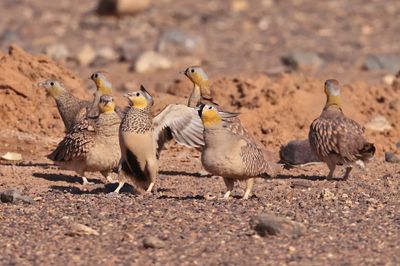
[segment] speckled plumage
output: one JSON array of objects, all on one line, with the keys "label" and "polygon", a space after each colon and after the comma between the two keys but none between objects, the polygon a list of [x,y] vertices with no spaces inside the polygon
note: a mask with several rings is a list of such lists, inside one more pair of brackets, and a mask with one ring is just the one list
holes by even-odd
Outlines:
[{"label": "speckled plumage", "polygon": [[65,126],[67,132],[69,130],[75,125],[76,122],[84,118],[88,108],[90,108],[92,104],[89,101],[81,100],[76,97],[69,92],[65,91],[59,95],[55,100],[57,105],[58,110]]},{"label": "speckled plumage", "polygon": [[92,172],[99,171],[106,176],[108,172],[118,167],[120,157],[120,153],[118,137],[118,130],[120,123],[120,117],[114,112],[102,113],[96,118],[85,118],[76,123],[66,135],[63,140],[59,143],[57,147],[48,157],[61,167],[68,170],[73,170],[84,178],[84,173],[88,171]]},{"label": "speckled plumage", "polygon": [[[325,84],[325,90],[327,94],[327,103],[323,111],[319,117],[312,122],[309,133],[309,140],[311,148],[322,162],[326,162],[330,170],[328,178],[332,177],[336,165],[344,165],[348,166],[345,176],[347,178],[351,170],[351,164],[358,160],[365,162],[372,158],[376,149],[373,144],[366,141],[364,134],[364,128],[354,121],[346,117],[343,113],[341,108],[339,99],[340,93],[338,81],[332,80],[328,80]],[[337,98],[334,102],[332,99],[332,95]]]},{"label": "speckled plumage", "polygon": [[[205,146],[202,152],[202,162],[205,169],[211,173],[223,177],[228,189],[228,193],[224,196],[228,198],[233,187],[234,180],[248,180],[247,190],[243,198],[247,198],[250,194],[255,177],[272,177],[276,175],[281,167],[273,161],[272,153],[266,150],[262,144],[254,139],[240,123],[240,121],[233,119],[237,114],[229,113],[218,111],[218,115],[222,118],[221,122],[210,125],[205,125],[204,134]],[[208,104],[201,108],[208,108]]]}]

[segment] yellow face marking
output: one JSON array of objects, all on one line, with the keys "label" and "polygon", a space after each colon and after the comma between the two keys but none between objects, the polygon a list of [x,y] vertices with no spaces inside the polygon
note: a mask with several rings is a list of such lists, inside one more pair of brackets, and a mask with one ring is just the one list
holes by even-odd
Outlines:
[{"label": "yellow face marking", "polygon": [[136,108],[143,109],[147,107],[148,105],[147,99],[142,95],[138,96],[133,96],[129,97],[130,103],[131,101],[131,105]]},{"label": "yellow face marking", "polygon": [[339,96],[331,95],[327,95],[327,101],[325,106],[327,107],[330,106],[335,105],[339,107],[341,106],[341,97]]},{"label": "yellow face marking", "polygon": [[206,127],[210,127],[221,123],[222,120],[217,110],[213,109],[204,108],[202,111],[201,116],[202,121],[204,126]]},{"label": "yellow face marking", "polygon": [[52,87],[50,84],[48,88],[47,86],[47,90],[50,95],[55,98],[56,98],[61,94],[62,90],[62,89],[58,84],[54,84]]},{"label": "yellow face marking", "polygon": [[105,82],[103,78],[99,77],[98,77],[94,79],[96,86],[101,95],[110,94],[112,93],[112,88],[110,88],[106,82]]},{"label": "yellow face marking", "polygon": [[194,73],[190,73],[189,76],[190,79],[193,83],[201,88],[204,87],[209,87],[209,81],[203,78],[199,73],[195,72]]},{"label": "yellow face marking", "polygon": [[109,102],[104,104],[102,103],[99,104],[99,109],[101,113],[107,113],[114,112],[115,110],[115,103],[113,102]]}]

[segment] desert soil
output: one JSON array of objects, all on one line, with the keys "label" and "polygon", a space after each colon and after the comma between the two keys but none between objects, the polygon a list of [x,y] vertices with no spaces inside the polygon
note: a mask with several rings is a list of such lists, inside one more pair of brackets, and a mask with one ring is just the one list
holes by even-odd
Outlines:
[{"label": "desert soil", "polygon": [[[23,160],[19,162],[0,160],[0,192],[10,189],[18,189],[35,200],[34,205],[20,202],[0,204],[0,265],[41,265],[46,264],[99,265],[198,265],[400,265],[400,165],[386,162],[383,155],[388,151],[400,153],[396,143],[400,143],[400,91],[383,81],[384,76],[396,74],[389,71],[362,71],[362,62],[368,53],[400,53],[398,42],[400,3],[394,1],[332,1],[328,3],[296,0],[284,1],[252,1],[244,8],[232,1],[155,1],[149,9],[133,17],[98,17],[93,11],[96,1],[55,1],[35,0],[23,3],[8,0],[1,3],[0,32],[0,156],[10,151],[22,154]],[[366,129],[366,137],[377,146],[376,156],[366,169],[354,168],[350,180],[340,180],[343,169],[336,170],[336,180],[326,180],[328,169],[322,164],[286,169],[276,179],[257,179],[252,197],[248,200],[240,200],[245,184],[236,185],[233,200],[221,200],[225,187],[220,177],[203,175],[199,152],[171,143],[161,155],[159,179],[153,195],[137,195],[129,185],[117,196],[109,194],[117,184],[108,184],[98,172],[87,175],[96,185],[83,187],[73,172],[59,170],[45,157],[63,137],[63,126],[54,102],[37,84],[47,78],[59,79],[78,97],[90,99],[93,86],[87,78],[95,69],[106,69],[115,85],[115,99],[122,108],[126,103],[121,96],[128,82],[132,90],[142,82],[155,97],[155,114],[167,104],[177,102],[186,103],[192,84],[177,72],[192,62],[190,58],[175,62],[169,69],[138,73],[132,70],[132,62],[113,60],[82,65],[70,58],[81,50],[83,41],[93,47],[106,46],[117,51],[123,42],[134,42],[138,52],[153,49],[162,31],[169,28],[177,28],[203,37],[207,51],[196,56],[212,78],[216,101],[228,110],[242,113],[240,119],[253,135],[278,156],[280,146],[291,140],[306,138],[309,125],[320,113],[324,104],[323,81],[328,78],[337,78],[343,85],[343,111],[362,125],[379,115],[387,119],[392,129],[382,132]],[[261,213],[272,213],[304,224],[307,232],[299,238],[280,236],[261,237],[250,226],[250,218]],[[284,71],[279,57],[296,50],[311,51],[321,55],[323,65],[314,70]],[[56,61],[41,53],[49,44],[62,43],[70,49],[70,57]],[[159,249],[143,248],[143,240],[150,235],[159,238],[165,246]],[[78,223],[88,226],[98,233],[90,235],[78,235],[74,226]]]}]

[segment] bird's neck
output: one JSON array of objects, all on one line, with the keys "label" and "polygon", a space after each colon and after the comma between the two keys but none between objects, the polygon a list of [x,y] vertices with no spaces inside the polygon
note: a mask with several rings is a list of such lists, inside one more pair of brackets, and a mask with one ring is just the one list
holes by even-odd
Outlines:
[{"label": "bird's neck", "polygon": [[328,95],[327,100],[325,107],[325,109],[329,107],[334,107],[341,108],[341,98],[340,96],[332,95]]},{"label": "bird's neck", "polygon": [[188,105],[190,107],[195,107],[199,104],[201,96],[200,89],[200,87],[196,84],[195,83],[191,94],[189,98]]}]

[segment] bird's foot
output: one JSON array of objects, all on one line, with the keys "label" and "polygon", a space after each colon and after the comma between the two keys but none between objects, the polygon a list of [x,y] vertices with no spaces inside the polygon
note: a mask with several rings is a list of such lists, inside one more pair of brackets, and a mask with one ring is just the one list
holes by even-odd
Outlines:
[{"label": "bird's foot", "polygon": [[82,177],[83,184],[84,186],[89,185],[93,185],[96,183],[92,182],[89,182],[86,177]]}]

